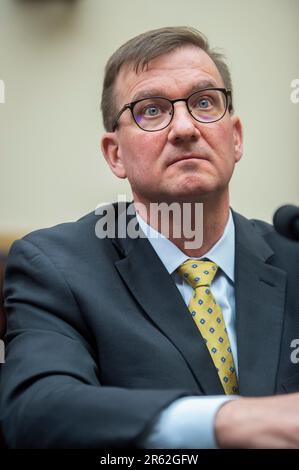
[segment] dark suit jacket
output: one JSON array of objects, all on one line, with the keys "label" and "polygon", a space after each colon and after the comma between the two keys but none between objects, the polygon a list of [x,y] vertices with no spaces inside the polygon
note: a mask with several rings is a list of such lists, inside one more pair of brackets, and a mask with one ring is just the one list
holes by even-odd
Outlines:
[{"label": "dark suit jacket", "polygon": [[[198,330],[177,288],[147,239],[116,238],[99,240],[95,235],[96,215],[89,214],[78,221],[35,232],[14,243],[9,257],[5,289],[8,324],[6,363],[2,369],[1,394],[1,418],[6,440],[11,447],[97,448],[102,447],[136,447],[141,434],[162,409],[179,397],[190,395],[224,394],[214,366]],[[238,361],[240,393],[249,397],[299,391],[299,365],[291,362],[291,341],[299,336],[299,245],[280,237],[269,224],[259,221],[250,221],[234,212],[236,235],[235,293],[236,297]]]}]

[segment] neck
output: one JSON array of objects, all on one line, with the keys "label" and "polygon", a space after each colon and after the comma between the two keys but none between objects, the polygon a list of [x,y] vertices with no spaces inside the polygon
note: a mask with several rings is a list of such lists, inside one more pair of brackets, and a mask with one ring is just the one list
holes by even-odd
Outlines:
[{"label": "neck", "polygon": [[219,198],[205,200],[201,203],[197,202],[183,203],[145,203],[134,198],[134,203],[136,210],[146,223],[162,234],[167,238],[189,257],[201,257],[213,247],[221,237],[224,231],[229,215],[229,199],[228,192]]}]

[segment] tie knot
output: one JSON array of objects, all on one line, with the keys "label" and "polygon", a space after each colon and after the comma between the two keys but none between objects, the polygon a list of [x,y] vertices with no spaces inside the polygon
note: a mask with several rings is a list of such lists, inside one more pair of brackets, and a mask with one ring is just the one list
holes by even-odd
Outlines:
[{"label": "tie knot", "polygon": [[179,266],[178,271],[179,273],[192,287],[194,289],[200,286],[210,286],[216,274],[218,267],[216,263],[209,261],[189,259]]}]

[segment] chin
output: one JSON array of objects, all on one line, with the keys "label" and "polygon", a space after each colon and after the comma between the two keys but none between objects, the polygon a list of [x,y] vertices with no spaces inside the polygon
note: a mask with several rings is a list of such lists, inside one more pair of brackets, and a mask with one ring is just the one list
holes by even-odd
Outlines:
[{"label": "chin", "polygon": [[206,195],[211,192],[215,189],[215,184],[207,178],[198,177],[198,175],[193,177],[189,176],[182,181],[180,185],[179,183],[174,189],[177,195],[181,195],[183,197],[197,197],[201,196]]},{"label": "chin", "polygon": [[188,189],[180,190],[176,189],[176,191],[171,192],[173,193],[168,193],[164,195],[163,202],[169,203],[176,202],[182,203],[191,202],[200,202],[208,197],[209,191],[205,190],[202,188],[190,189],[192,188],[186,188]]}]

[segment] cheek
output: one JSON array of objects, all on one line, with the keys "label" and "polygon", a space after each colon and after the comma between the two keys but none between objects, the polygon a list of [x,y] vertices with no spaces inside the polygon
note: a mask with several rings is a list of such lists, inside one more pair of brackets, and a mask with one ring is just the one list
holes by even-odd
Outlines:
[{"label": "cheek", "polygon": [[159,165],[160,161],[159,157],[163,150],[164,144],[162,140],[157,137],[154,133],[144,132],[141,134],[128,136],[125,143],[121,148],[122,157],[127,168],[131,168],[132,171],[137,172],[153,171],[154,166]]},{"label": "cheek", "polygon": [[225,124],[219,125],[217,129],[210,129],[211,132],[208,133],[206,138],[208,143],[211,147],[222,160],[227,161],[231,160],[234,156],[234,140],[233,133],[231,127],[229,123]]}]

